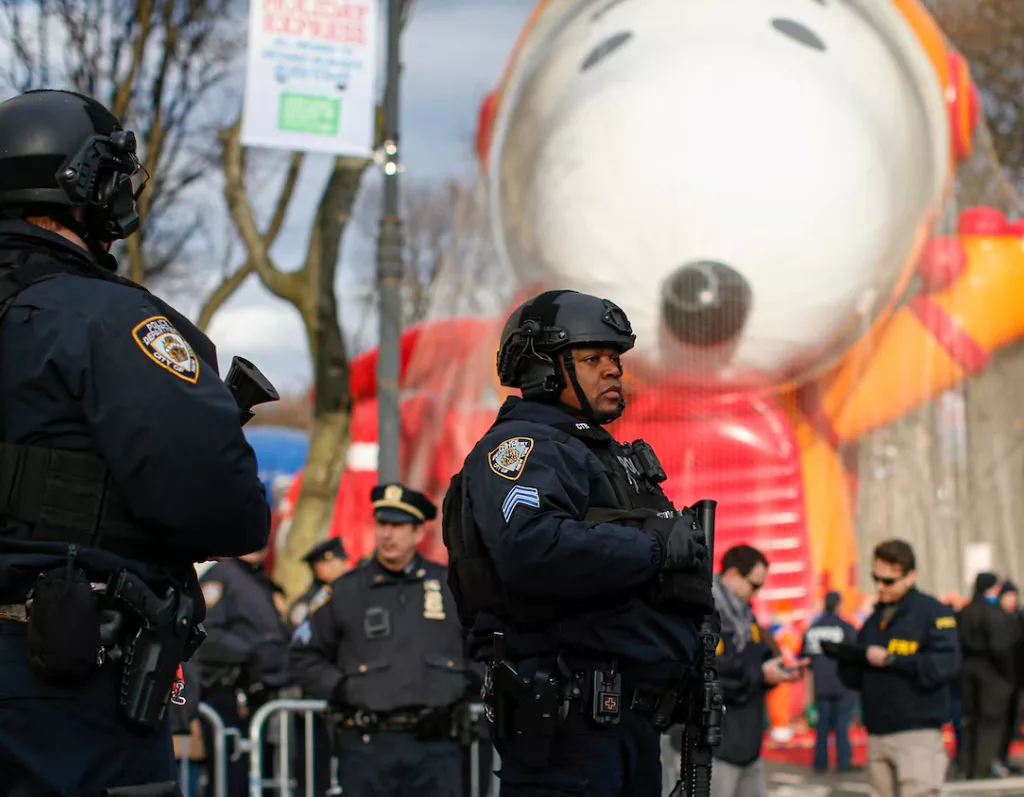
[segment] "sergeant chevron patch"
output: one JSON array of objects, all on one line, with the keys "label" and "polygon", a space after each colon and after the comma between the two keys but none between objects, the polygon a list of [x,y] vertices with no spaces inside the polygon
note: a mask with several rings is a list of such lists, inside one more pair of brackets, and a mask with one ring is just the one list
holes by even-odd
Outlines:
[{"label": "sergeant chevron patch", "polygon": [[516,507],[522,505],[537,509],[540,505],[539,494],[537,488],[527,487],[517,485],[512,488],[507,495],[503,503],[502,510],[506,523],[508,523]]}]

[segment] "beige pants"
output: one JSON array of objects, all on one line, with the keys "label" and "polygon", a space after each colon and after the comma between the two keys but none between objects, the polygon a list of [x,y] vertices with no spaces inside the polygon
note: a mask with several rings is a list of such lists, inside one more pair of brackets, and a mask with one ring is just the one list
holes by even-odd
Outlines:
[{"label": "beige pants", "polygon": [[949,761],[942,741],[941,730],[920,730],[868,737],[868,766],[871,783],[872,797],[938,797],[943,785]]}]

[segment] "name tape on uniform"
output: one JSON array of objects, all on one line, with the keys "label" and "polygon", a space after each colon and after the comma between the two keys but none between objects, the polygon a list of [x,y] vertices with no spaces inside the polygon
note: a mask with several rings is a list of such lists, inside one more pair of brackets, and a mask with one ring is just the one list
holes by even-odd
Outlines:
[{"label": "name tape on uniform", "polygon": [[502,506],[502,511],[507,524],[517,506],[527,506],[536,509],[540,507],[539,491],[535,488],[518,485],[510,490],[505,499]]},{"label": "name tape on uniform", "polygon": [[139,348],[155,363],[184,381],[195,384],[199,377],[199,361],[192,348],[166,317],[155,316],[146,319],[133,328],[132,335]]},{"label": "name tape on uniform", "polygon": [[502,442],[488,454],[488,462],[492,471],[498,475],[513,481],[518,480],[522,474],[528,459],[534,447],[534,439],[527,437],[513,437]]}]

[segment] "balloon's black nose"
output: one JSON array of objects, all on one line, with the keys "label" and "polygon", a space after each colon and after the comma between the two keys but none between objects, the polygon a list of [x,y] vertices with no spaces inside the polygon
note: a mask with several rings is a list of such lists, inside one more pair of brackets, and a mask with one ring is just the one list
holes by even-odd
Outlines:
[{"label": "balloon's black nose", "polygon": [[717,261],[700,260],[681,265],[666,281],[663,288],[663,316],[666,327],[681,342],[696,345],[713,345],[729,341],[738,335],[746,322],[751,307],[752,293],[749,285],[742,275],[730,267]]}]

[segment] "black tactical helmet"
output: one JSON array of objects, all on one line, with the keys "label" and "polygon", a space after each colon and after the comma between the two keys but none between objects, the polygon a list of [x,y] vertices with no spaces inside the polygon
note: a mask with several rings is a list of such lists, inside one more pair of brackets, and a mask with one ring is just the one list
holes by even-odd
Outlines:
[{"label": "black tactical helmet", "polygon": [[497,371],[502,385],[520,389],[526,399],[555,401],[566,385],[559,360],[564,363],[582,410],[596,422],[608,422],[614,418],[596,418],[577,380],[571,348],[608,346],[623,353],[634,347],[635,337],[625,313],[611,301],[570,290],[556,290],[543,293],[524,303],[511,314],[503,330],[497,360]]},{"label": "black tactical helmet", "polygon": [[[123,129],[118,119],[97,101],[74,92],[37,89],[0,103],[0,214],[9,218],[38,214],[52,217],[82,237],[90,247],[128,237],[137,229],[139,222],[134,203],[145,183],[135,190],[132,180],[140,171],[134,133]],[[80,222],[69,214],[72,207],[84,208],[84,220]]]}]

